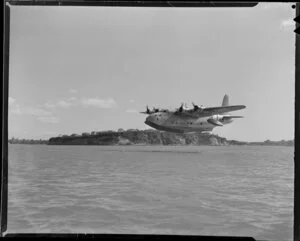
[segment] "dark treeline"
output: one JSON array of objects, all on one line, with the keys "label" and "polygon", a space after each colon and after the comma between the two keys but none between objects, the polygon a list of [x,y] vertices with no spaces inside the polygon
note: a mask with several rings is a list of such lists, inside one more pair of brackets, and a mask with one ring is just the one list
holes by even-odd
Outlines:
[{"label": "dark treeline", "polygon": [[162,132],[155,130],[151,129],[145,130],[131,129],[127,130],[120,129],[117,131],[102,131],[98,132],[94,131],[90,133],[86,132],[79,134],[63,135],[56,137],[50,138],[48,144],[53,145],[276,145],[293,146],[294,144],[293,140],[289,141],[285,141],[283,140],[278,142],[272,141],[267,140],[263,142],[245,142],[233,140],[228,140],[225,138],[217,135],[211,134],[212,135],[204,134],[178,134],[167,132]]},{"label": "dark treeline", "polygon": [[8,140],[8,143],[13,144],[48,144],[48,140],[44,140],[40,139],[39,140],[29,139],[20,139],[12,137],[12,138]]},{"label": "dark treeline", "polygon": [[283,146],[293,146],[294,144],[294,140],[289,140],[273,141],[267,140],[263,142],[250,142],[247,144],[254,145],[268,145]]},{"label": "dark treeline", "polygon": [[234,140],[227,140],[226,138],[211,134],[212,135],[204,134],[178,134],[167,132],[162,132],[152,129],[144,130],[132,129],[126,130],[120,129],[117,131],[100,131],[98,132],[94,131],[90,133],[86,132],[81,134],[61,135],[57,137],[53,137],[48,140],[41,140],[12,138],[7,141],[11,144],[39,144],[62,145],[248,145],[281,146],[293,146],[295,141],[289,140],[273,141],[267,140],[263,142],[246,142]]},{"label": "dark treeline", "polygon": [[[212,145],[213,140],[213,136],[207,136],[194,134],[192,135],[177,134],[166,132],[162,132],[154,130],[140,130],[132,129],[126,130],[120,129],[117,131],[106,131],[100,132],[82,133],[81,135],[73,134],[69,136],[65,135],[59,137],[49,138],[49,144],[60,145],[186,145],[190,144],[199,145],[203,144],[206,145]],[[218,144],[224,140],[227,140],[224,138],[218,138]]]}]

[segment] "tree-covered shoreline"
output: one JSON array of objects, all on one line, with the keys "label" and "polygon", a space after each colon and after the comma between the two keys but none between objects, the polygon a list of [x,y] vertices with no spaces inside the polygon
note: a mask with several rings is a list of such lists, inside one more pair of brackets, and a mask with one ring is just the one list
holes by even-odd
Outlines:
[{"label": "tree-covered shoreline", "polygon": [[144,130],[132,129],[126,130],[120,129],[117,131],[102,131],[98,132],[94,131],[90,133],[85,132],[81,134],[61,135],[57,137],[53,137],[48,140],[41,140],[11,138],[9,141],[10,144],[37,144],[60,145],[210,145],[214,146],[239,145],[260,145],[275,146],[273,145],[282,146],[294,146],[294,140],[289,140],[273,141],[267,140],[263,142],[246,142],[234,140],[227,140],[226,138],[213,134],[210,135],[206,134],[178,134],[167,132],[162,132],[152,129]]},{"label": "tree-covered shoreline", "polygon": [[8,143],[13,144],[48,144],[49,140],[45,140],[39,139],[40,140],[32,139],[21,139],[12,137],[12,138],[8,140]]}]

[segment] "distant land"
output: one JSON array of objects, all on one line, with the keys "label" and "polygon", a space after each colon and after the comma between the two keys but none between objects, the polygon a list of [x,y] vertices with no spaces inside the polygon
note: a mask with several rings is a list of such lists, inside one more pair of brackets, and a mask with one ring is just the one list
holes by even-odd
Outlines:
[{"label": "distant land", "polygon": [[261,142],[248,142],[233,140],[227,140],[226,138],[213,134],[210,135],[206,134],[182,134],[163,132],[151,129],[146,130],[130,129],[126,130],[120,129],[117,131],[104,131],[78,134],[66,135],[61,135],[57,137],[53,137],[48,140],[33,140],[12,138],[8,140],[10,144],[37,144],[60,145],[201,145],[222,146],[237,145],[282,146],[294,146],[294,140],[290,140],[272,141],[268,140]]},{"label": "distant land", "polygon": [[12,137],[12,138],[8,140],[8,143],[13,144],[48,144],[48,140],[44,140],[40,139],[39,140],[29,139],[20,139]]}]

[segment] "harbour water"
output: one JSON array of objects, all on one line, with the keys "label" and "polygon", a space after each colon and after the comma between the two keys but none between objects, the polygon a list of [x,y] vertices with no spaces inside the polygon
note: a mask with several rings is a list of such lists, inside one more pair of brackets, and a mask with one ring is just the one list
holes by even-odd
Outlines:
[{"label": "harbour water", "polygon": [[60,233],[123,233],[156,234],[215,235],[249,236],[263,240],[292,240],[293,226],[293,159],[294,147],[240,146],[225,146],[221,147],[205,146],[68,146],[22,145],[9,145],[9,185],[8,208],[8,233],[20,232],[25,233],[51,232]]}]

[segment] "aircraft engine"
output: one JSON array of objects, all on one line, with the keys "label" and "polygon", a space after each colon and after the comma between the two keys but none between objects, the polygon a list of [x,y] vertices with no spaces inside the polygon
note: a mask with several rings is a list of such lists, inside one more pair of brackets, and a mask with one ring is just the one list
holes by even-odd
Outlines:
[{"label": "aircraft engine", "polygon": [[179,112],[182,112],[183,110],[183,102],[180,107],[178,109]]},{"label": "aircraft engine", "polygon": [[199,106],[193,103],[192,102],[193,108],[194,106],[193,110],[196,111],[200,108]]},{"label": "aircraft engine", "polygon": [[153,112],[157,113],[158,111],[159,113],[159,109],[154,107],[153,110]]},{"label": "aircraft engine", "polygon": [[195,111],[199,110],[201,113],[205,108],[205,107],[201,105],[202,106],[195,105],[197,104],[192,103],[193,107],[194,112]]}]

